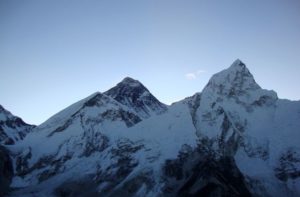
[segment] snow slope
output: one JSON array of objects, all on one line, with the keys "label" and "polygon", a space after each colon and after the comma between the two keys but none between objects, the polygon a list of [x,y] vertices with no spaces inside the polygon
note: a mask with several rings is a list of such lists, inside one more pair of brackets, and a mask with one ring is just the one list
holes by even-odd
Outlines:
[{"label": "snow slope", "polygon": [[276,92],[262,89],[256,82],[243,62],[236,60],[230,67],[212,76],[203,91],[167,107],[161,103],[139,82],[130,78],[126,78],[116,86],[104,93],[96,93],[74,104],[58,113],[32,131],[24,140],[9,148],[12,154],[15,174],[11,187],[19,189],[12,192],[11,196],[139,196],[191,196],[195,195],[206,196],[224,196],[228,195],[239,196],[300,196],[300,151],[299,147],[300,123],[300,102],[277,99]]},{"label": "snow slope", "polygon": [[[16,175],[11,187],[28,187],[24,190],[21,190],[22,195],[36,193],[36,195],[53,195],[53,191],[66,182],[76,181],[79,177],[84,180],[88,176],[92,176],[92,180],[97,179],[99,171],[106,173],[105,177],[109,176],[111,180],[97,180],[98,184],[97,189],[97,193],[107,193],[107,188],[114,187],[121,185],[132,177],[133,179],[136,174],[152,172],[152,181],[156,182],[157,191],[161,187],[158,183],[161,181],[159,176],[153,176],[161,174],[161,166],[164,164],[165,160],[170,158],[175,159],[184,144],[188,144],[195,147],[197,138],[189,113],[188,106],[180,104],[174,104],[171,110],[166,113],[158,115],[154,115],[143,121],[131,110],[126,106],[109,97],[104,94],[96,93],[74,104],[50,118],[49,120],[39,126],[20,143],[10,150],[17,155],[15,159],[16,164],[15,169]],[[151,196],[148,188],[146,193],[140,192]],[[127,174],[123,178],[120,174]],[[120,180],[114,180],[118,176]],[[14,195],[20,195],[18,192]],[[17,154],[21,151],[20,155]]]}]

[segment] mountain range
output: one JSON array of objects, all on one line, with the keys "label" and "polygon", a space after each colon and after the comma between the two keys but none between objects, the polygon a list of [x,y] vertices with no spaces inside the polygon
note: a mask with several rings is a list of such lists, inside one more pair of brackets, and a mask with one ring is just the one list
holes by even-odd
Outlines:
[{"label": "mountain range", "polygon": [[29,125],[0,106],[0,196],[106,196],[110,197],[117,196],[227,196],[300,196],[300,101],[292,101],[278,98],[275,91],[262,89],[257,83],[243,61],[235,60],[230,67],[213,75],[202,91],[170,105],[163,104],[141,83],[137,80],[127,77],[114,87],[102,93],[97,92],[73,104],[59,112],[40,125]]}]

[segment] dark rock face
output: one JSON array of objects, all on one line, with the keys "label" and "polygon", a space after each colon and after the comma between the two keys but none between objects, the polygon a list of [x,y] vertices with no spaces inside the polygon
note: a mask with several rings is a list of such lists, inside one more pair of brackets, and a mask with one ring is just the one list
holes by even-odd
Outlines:
[{"label": "dark rock face", "polygon": [[122,185],[120,185],[133,170],[138,164],[138,161],[131,156],[138,151],[144,148],[143,144],[138,143],[134,143],[127,139],[122,139],[117,142],[116,146],[109,149],[109,154],[113,161],[105,170],[100,168],[101,162],[100,161],[99,166],[95,169],[95,173],[84,177],[80,177],[76,180],[67,181],[55,189],[54,195],[64,197],[91,196],[134,196],[135,192],[139,189],[142,184],[148,184],[149,188],[153,186],[153,183],[150,177],[152,175],[148,172],[142,173],[127,181]]},{"label": "dark rock face", "polygon": [[107,148],[108,146],[109,139],[105,136],[98,132],[90,131],[89,132],[85,132],[83,136],[86,140],[86,142],[83,148],[83,151],[81,156],[88,157],[92,154],[96,152],[101,152]]},{"label": "dark rock face", "polygon": [[8,136],[2,127],[1,125],[0,128],[0,142],[1,142],[5,145],[10,145],[14,144],[14,143],[13,139]]},{"label": "dark rock face", "polygon": [[8,145],[12,145],[16,143],[17,141],[22,140],[23,140],[26,135],[35,127],[34,125],[30,125],[26,123],[20,118],[11,114],[10,112],[5,109],[0,105],[0,115],[2,115],[2,119],[0,119],[0,144]]},{"label": "dark rock face", "polygon": [[[140,117],[130,110],[125,110],[121,107],[117,108],[112,107],[100,113],[99,113],[98,117],[94,118],[90,118],[86,116],[85,111],[88,111],[89,108],[101,109],[102,106],[104,108],[111,104],[115,105],[116,106],[117,105],[115,101],[107,96],[100,93],[97,93],[97,94],[85,102],[81,108],[80,108],[69,117],[66,121],[61,123],[60,125],[56,125],[56,128],[47,136],[50,137],[60,132],[63,132],[75,122],[76,122],[76,119],[80,119],[80,120],[82,127],[84,127],[92,122],[95,124],[99,124],[105,121],[105,120],[116,121],[122,121],[127,125],[125,126],[130,127],[136,124],[142,120]],[[83,120],[83,117],[87,117],[87,120]]]},{"label": "dark rock face", "polygon": [[141,121],[141,118],[139,117],[133,113],[132,113],[121,109],[117,111],[115,110],[108,110],[106,111],[101,115],[103,119],[109,119],[113,121],[118,120],[124,121],[127,127],[130,127]]},{"label": "dark rock face", "polygon": [[213,153],[213,151],[207,151],[206,147],[199,145],[198,149],[187,152],[181,152],[176,160],[167,160],[164,167],[164,173],[167,183],[163,191],[164,195],[169,196],[215,196],[228,197],[226,196],[244,197],[251,196],[251,194],[247,187],[245,179],[237,167],[233,158],[225,156],[226,157],[217,158]]},{"label": "dark rock face", "polygon": [[[127,127],[130,127],[141,121],[141,118],[135,114],[131,112],[120,108],[119,110],[113,109],[109,109],[104,112],[101,115],[101,119],[99,120],[104,119],[113,121],[117,120],[124,121]],[[98,94],[89,100],[84,104],[84,107],[91,107],[96,106],[100,107],[112,101],[107,97],[107,96],[100,93]]]},{"label": "dark rock face", "polygon": [[[104,151],[108,147],[109,139],[105,136],[100,133],[93,130],[85,130],[81,136],[80,141],[69,141],[64,144],[60,145],[58,151],[54,154],[41,157],[34,165],[28,167],[28,161],[32,156],[31,149],[27,150],[27,154],[16,156],[16,170],[18,176],[23,177],[31,173],[36,170],[41,170],[41,172],[37,173],[38,182],[42,182],[56,175],[63,173],[65,170],[65,163],[71,159],[77,156],[78,158],[87,157],[91,156],[94,153]],[[80,147],[80,152],[74,152],[72,149],[63,154],[59,156],[60,150],[69,146],[73,147],[76,146]]]},{"label": "dark rock face", "polygon": [[9,152],[2,146],[0,146],[0,196],[2,196],[8,193],[9,191],[9,186],[11,182],[13,175],[13,167],[12,162],[9,156]]},{"label": "dark rock face", "polygon": [[155,182],[153,180],[153,175],[152,171],[146,171],[138,174],[138,175],[131,179],[127,181],[119,188],[115,188],[115,190],[111,193],[110,197],[129,196],[142,196],[137,194],[137,193],[144,185],[145,189],[145,190],[149,191],[155,186]]},{"label": "dark rock face", "polygon": [[151,113],[160,114],[166,111],[167,107],[155,98],[149,91],[149,90],[138,81],[128,77],[126,77],[126,78],[115,86],[104,93],[105,94],[115,99],[115,100],[132,109],[140,116],[144,118],[148,118],[151,114]]},{"label": "dark rock face", "polygon": [[299,166],[300,162],[300,156],[299,151],[298,151],[294,149],[290,149],[280,156],[278,167],[274,169],[276,177],[281,180],[285,182],[289,180],[287,179],[295,179],[300,177],[300,170],[298,166]]},{"label": "dark rock face", "polygon": [[143,144],[134,143],[131,141],[127,139],[122,139],[117,142],[117,146],[112,148],[110,151],[111,154],[111,158],[113,158],[114,162],[112,162],[110,166],[104,171],[103,170],[99,172],[98,173],[97,178],[95,179],[97,183],[101,186],[102,189],[100,193],[102,195],[106,195],[110,194],[110,195],[115,191],[113,191],[117,185],[123,181],[132,171],[138,164],[138,161],[131,156],[138,151],[143,148]]},{"label": "dark rock face", "polygon": [[28,173],[29,168],[28,165],[28,161],[32,156],[31,150],[30,147],[27,151],[27,153],[24,153],[24,157],[23,155],[19,156],[16,157],[16,171],[18,176],[23,176],[27,173]]},{"label": "dark rock face", "polygon": [[97,191],[97,185],[93,180],[92,182],[92,177],[87,177],[85,178],[77,181],[73,181],[67,182],[63,184],[54,191],[54,195],[58,197],[79,197],[84,196],[95,197],[99,196],[99,193]]}]

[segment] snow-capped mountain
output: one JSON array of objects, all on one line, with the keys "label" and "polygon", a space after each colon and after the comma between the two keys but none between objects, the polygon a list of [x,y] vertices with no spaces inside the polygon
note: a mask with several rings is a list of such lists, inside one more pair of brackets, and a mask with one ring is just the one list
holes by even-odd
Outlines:
[{"label": "snow-capped mountain", "polygon": [[103,93],[95,93],[61,111],[34,129],[25,138],[14,145],[6,146],[11,153],[14,175],[11,185],[13,189],[9,196],[205,196],[300,196],[300,148],[299,144],[300,130],[300,101],[279,100],[274,91],[264,90],[256,82],[243,62],[236,60],[229,68],[213,75],[202,92],[168,106],[161,103],[139,82],[127,77],[115,87]]},{"label": "snow-capped mountain", "polygon": [[25,136],[35,127],[34,125],[30,125],[24,122],[22,119],[18,117],[13,115],[3,107],[0,104],[0,196],[3,196],[9,189],[10,183],[12,179],[13,175],[13,166],[10,153],[8,149],[3,146],[7,145],[11,145],[15,144],[24,139]]},{"label": "snow-capped mountain", "polygon": [[147,118],[151,116],[153,114],[160,114],[164,113],[167,109],[166,105],[162,103],[153,96],[146,87],[137,80],[135,80],[129,77],[127,77],[124,79],[114,87],[103,93],[113,98],[124,105],[125,105],[131,109],[133,109],[139,116],[143,118]]},{"label": "snow-capped mountain", "polygon": [[10,112],[5,109],[0,105],[0,146],[1,144],[5,144],[7,145],[16,143],[18,141],[22,140],[26,135],[34,126],[26,123],[20,118],[11,114]]},{"label": "snow-capped mountain", "polygon": [[264,196],[299,196],[300,192],[300,148],[299,144],[300,134],[300,101],[291,101],[278,99],[277,94],[273,91],[264,90],[260,88],[247,68],[240,60],[236,60],[229,68],[214,75],[210,80],[200,95],[192,101],[191,107],[194,117],[194,124],[198,135],[204,145],[211,147],[210,150],[216,153],[218,157],[233,157],[238,168],[245,177],[249,190],[253,195]]}]

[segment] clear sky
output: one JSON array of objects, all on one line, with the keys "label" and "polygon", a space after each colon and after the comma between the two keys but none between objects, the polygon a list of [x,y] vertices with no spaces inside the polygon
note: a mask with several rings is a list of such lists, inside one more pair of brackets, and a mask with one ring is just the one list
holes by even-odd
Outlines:
[{"label": "clear sky", "polygon": [[257,81],[263,88],[276,90],[280,98],[300,100],[300,0],[294,0],[228,0],[224,1],[178,0],[93,0],[84,1],[58,0],[45,1],[37,0],[0,0],[0,104],[29,123],[38,124],[69,105],[97,91],[105,91],[127,76],[140,80],[159,100],[168,104],[200,92],[213,74],[230,66],[233,61],[238,58],[245,62]]}]

